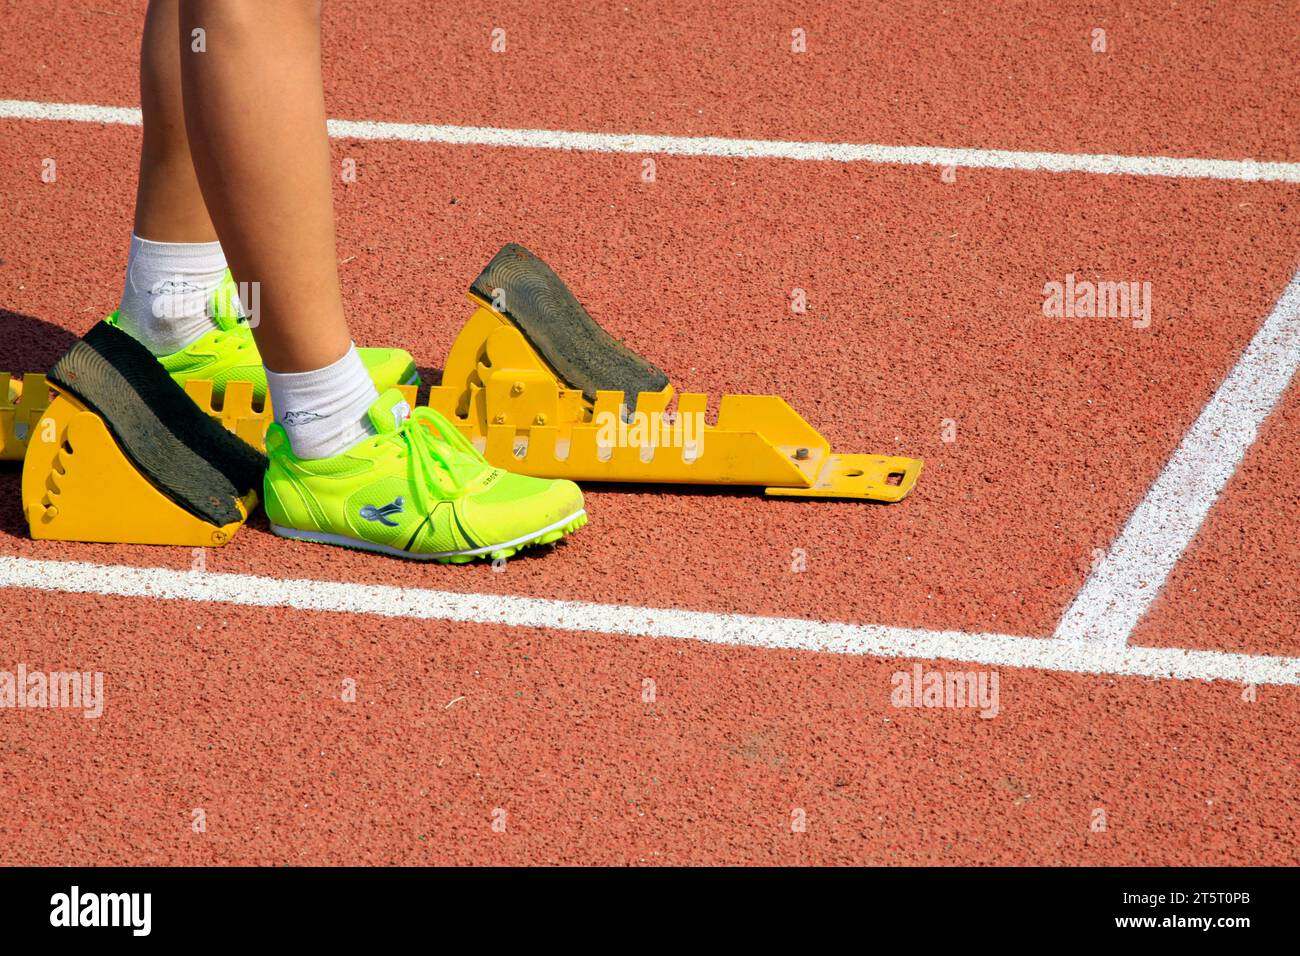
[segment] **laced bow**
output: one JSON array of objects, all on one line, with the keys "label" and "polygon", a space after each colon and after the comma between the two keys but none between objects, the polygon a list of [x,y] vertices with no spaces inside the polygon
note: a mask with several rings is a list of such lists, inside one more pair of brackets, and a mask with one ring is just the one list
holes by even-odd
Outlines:
[{"label": "laced bow", "polygon": [[[414,489],[417,508],[421,514],[428,514],[434,505],[430,494],[435,489],[445,489],[456,495],[486,466],[486,460],[449,420],[439,413],[427,407],[416,407],[395,432],[384,434],[382,438],[396,441],[402,444],[412,464]],[[437,436],[427,427],[432,426]]]}]

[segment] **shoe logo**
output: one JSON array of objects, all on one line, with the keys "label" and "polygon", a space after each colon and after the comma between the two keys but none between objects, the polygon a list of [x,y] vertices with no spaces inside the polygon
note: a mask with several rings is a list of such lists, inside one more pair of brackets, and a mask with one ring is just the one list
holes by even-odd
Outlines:
[{"label": "shoe logo", "polygon": [[323,415],[309,411],[291,411],[286,413],[283,420],[283,424],[291,426],[296,426],[305,424],[323,418]]},{"label": "shoe logo", "polygon": [[404,506],[404,498],[399,496],[392,502],[381,507],[376,507],[372,505],[366,505],[360,509],[360,516],[366,520],[379,522],[390,527],[396,527],[398,523],[387,519],[392,515],[402,513]]},{"label": "shoe logo", "polygon": [[411,409],[410,404],[403,400],[393,406],[392,411],[396,426],[400,428],[405,420],[411,415]]}]

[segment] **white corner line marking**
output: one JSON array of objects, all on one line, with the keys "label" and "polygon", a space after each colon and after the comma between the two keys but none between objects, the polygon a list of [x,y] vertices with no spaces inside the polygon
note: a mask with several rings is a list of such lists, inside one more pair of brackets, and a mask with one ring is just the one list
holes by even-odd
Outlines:
[{"label": "white corner line marking", "polygon": [[[1235,159],[1064,153],[989,149],[797,141],[505,128],[333,119],[328,122],[330,136],[339,138],[616,153],[874,163],[1055,172],[1300,183],[1300,163]],[[14,119],[140,125],[141,117],[137,108],[0,99],[0,119]]]},{"label": "white corner line marking", "polygon": [[466,593],[331,581],[282,579],[260,576],[45,560],[0,556],[0,587],[175,601],[213,602],[256,607],[283,607],[306,611],[548,629],[565,632],[693,640],[714,644],[878,657],[957,661],[982,665],[1108,675],[1282,685],[1300,685],[1300,659],[1197,650],[1079,645],[1033,637],[945,631],[486,594]]},{"label": "white corner line marking", "polygon": [[1199,530],[1217,498],[1239,466],[1262,425],[1290,383],[1300,362],[1300,271],[1291,280],[1271,312],[1184,437],[1098,566],[1093,570],[1059,622],[1054,637],[1066,642],[1123,647],[1161,590],[1173,568]]}]

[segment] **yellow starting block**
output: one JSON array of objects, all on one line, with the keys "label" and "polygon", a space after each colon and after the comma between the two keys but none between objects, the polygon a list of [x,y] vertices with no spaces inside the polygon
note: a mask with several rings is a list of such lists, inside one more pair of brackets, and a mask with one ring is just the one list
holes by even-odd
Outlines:
[{"label": "yellow starting block", "polygon": [[[190,402],[148,351],[116,328],[101,322],[65,354],[50,373],[48,385],[57,394],[30,429],[22,476],[22,503],[32,537],[40,539],[213,547],[226,544],[257,505],[265,456],[232,435]],[[42,398],[47,394],[44,377],[36,376],[23,383],[25,392],[38,388]]]},{"label": "yellow starting block", "polygon": [[662,372],[603,332],[550,267],[516,243],[505,245],[472,284],[469,297],[476,308],[446,358],[442,384],[430,390],[429,405],[455,422],[494,465],[536,476],[588,481],[683,483],[763,486],[767,495],[899,501],[911,491],[923,466],[920,460],[893,456],[832,453],[829,442],[778,396],[723,395],[720,399],[716,424],[706,424],[707,395],[676,392]]},{"label": "yellow starting block", "polygon": [[759,485],[770,495],[899,501],[913,488],[923,462],[892,456],[832,454],[829,442],[778,396],[724,395],[720,400],[716,425],[705,424],[708,396],[697,393],[679,394],[673,411],[674,388],[640,392],[629,410],[623,391],[597,390],[594,402],[561,381],[515,326],[487,302],[470,293],[477,309],[449,352],[442,385],[431,389],[428,404],[457,424],[493,465],[539,477],[600,481]]},{"label": "yellow starting block", "polygon": [[22,498],[32,538],[40,539],[213,547],[227,544],[257,504],[257,494],[251,490],[238,500],[239,518],[223,524],[198,517],[168,498],[136,469],[114,440],[102,418],[71,395],[59,393],[40,424],[54,436],[54,441],[32,441],[23,468]]}]

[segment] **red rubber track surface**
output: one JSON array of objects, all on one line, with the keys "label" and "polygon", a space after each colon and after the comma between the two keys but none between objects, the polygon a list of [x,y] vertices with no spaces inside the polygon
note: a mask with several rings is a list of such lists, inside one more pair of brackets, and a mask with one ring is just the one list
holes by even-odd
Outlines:
[{"label": "red rubber track surface", "polygon": [[[501,243],[518,240],[549,261],[604,326],[657,363],[683,391],[779,393],[841,449],[917,455],[928,462],[914,495],[898,506],[774,501],[749,492],[589,486],[590,525],[562,547],[492,569],[418,566],[273,538],[259,514],[228,548],[207,552],[208,570],[946,629],[1047,636],[1084,580],[1094,549],[1108,546],[1296,270],[1300,209],[1293,185],[964,170],[952,184],[927,168],[658,156],[656,182],[641,182],[641,156],[336,140],[336,158],[358,160],[358,182],[336,187],[341,271],[357,342],[403,345],[433,372],[470,310],[461,293]],[[671,862],[722,863],[1296,863],[1300,821],[1294,777],[1297,688],[1261,687],[1252,703],[1234,685],[1001,669],[1001,714],[892,708],[889,677],[912,662],[513,628],[8,590],[1,666],[104,671],[109,705],[98,721],[59,711],[0,711],[0,834],[14,862],[179,863]],[[702,3],[575,5],[558,14],[510,3],[477,20],[411,1],[378,6],[326,3],[330,115],[356,118],[543,128],[1295,160],[1297,68],[1286,5],[1006,5],[942,12],[929,5],[739,6],[722,18]],[[139,129],[0,119],[0,301],[5,371],[41,370],[116,303],[131,218]],[[1292,387],[1131,642],[1296,655],[1297,397]],[[133,105],[140,5],[99,0],[93,12],[63,3],[7,24],[0,38],[0,98]],[[13,465],[0,468],[0,555],[186,569],[190,551],[29,541]],[[1042,317],[1043,284],[1067,275],[1152,282],[1153,323]],[[808,29],[810,56],[788,54],[791,27]],[[1111,54],[1088,52],[1091,27],[1107,28]],[[508,54],[487,51],[493,26],[508,29]],[[808,314],[789,311],[793,288],[807,290]],[[58,182],[40,182],[44,158],[58,160]],[[807,833],[791,834],[792,809],[807,811]],[[338,700],[347,677],[358,681],[357,703]],[[494,809],[507,810],[508,832],[491,831]],[[208,832],[190,830],[193,809],[207,812]],[[642,702],[642,679],[656,681],[657,702]],[[794,550],[807,553],[807,572],[790,573]]]},{"label": "red rubber track surface", "polygon": [[[702,0],[548,4],[511,0],[477,10],[425,0],[390,0],[379,5],[325,0],[325,71],[331,116],[454,124],[1063,151],[1293,159],[1300,123],[1300,103],[1277,92],[1300,88],[1300,60],[1295,55],[1295,8],[1286,0],[1225,4],[1202,2],[1005,2],[938,6],[925,0],[807,4],[776,0],[747,0],[722,6]],[[135,105],[140,2],[47,3],[22,16],[10,14],[0,44],[6,97]],[[791,53],[793,29],[805,30],[807,53]],[[492,30],[505,29],[506,53],[491,53]],[[1094,29],[1106,30],[1107,53],[1092,53]]]},{"label": "red rubber track surface", "polygon": [[[90,721],[73,712],[16,711],[0,722],[6,858],[16,863],[75,859],[106,863],[988,863],[1091,864],[1294,863],[1297,831],[1291,749],[1265,745],[1294,732],[1294,692],[1263,688],[1253,704],[1234,685],[1099,679],[1092,676],[1003,671],[1000,715],[985,721],[971,711],[896,709],[889,702],[890,675],[905,663],[712,647],[687,642],[563,635],[526,629],[505,630],[196,605],[175,608],[164,625],[151,601],[44,596],[16,590],[6,601],[28,624],[12,653],[54,669],[93,662],[107,674],[105,716]],[[339,700],[343,679],[356,681],[356,702]],[[645,677],[656,681],[656,703],[641,702]],[[793,810],[805,810],[807,831],[791,833]],[[195,808],[206,813],[206,833],[191,830]],[[1090,829],[1097,808],[1106,812],[1106,832]],[[490,829],[496,810],[505,810],[506,833]]]}]

